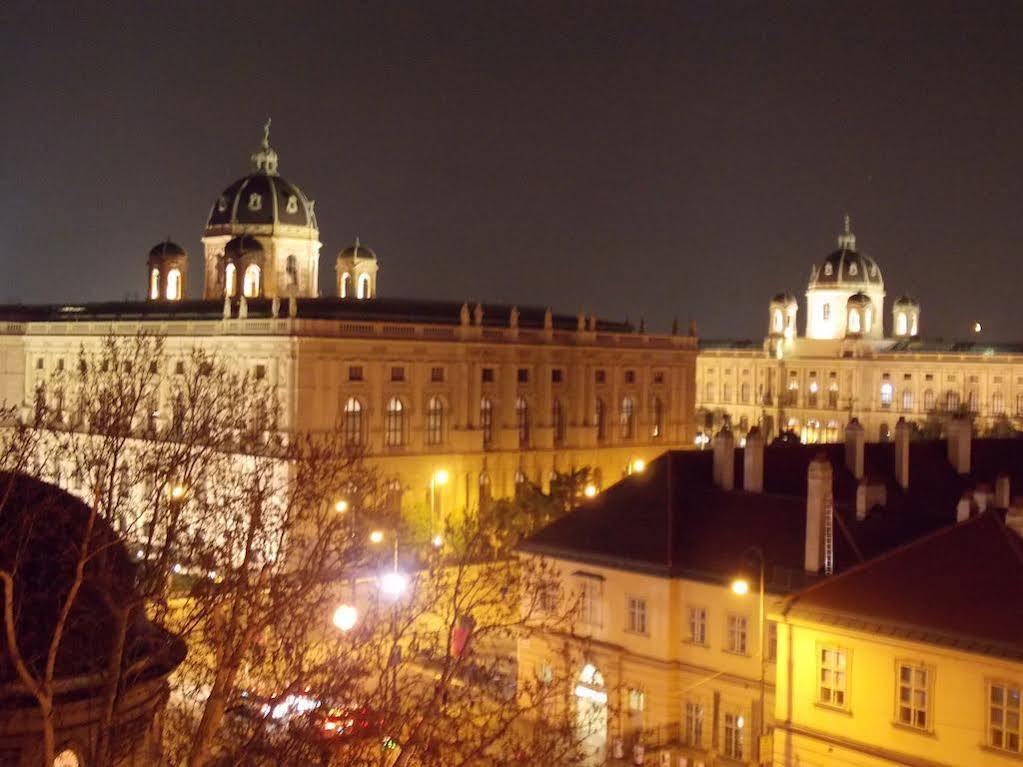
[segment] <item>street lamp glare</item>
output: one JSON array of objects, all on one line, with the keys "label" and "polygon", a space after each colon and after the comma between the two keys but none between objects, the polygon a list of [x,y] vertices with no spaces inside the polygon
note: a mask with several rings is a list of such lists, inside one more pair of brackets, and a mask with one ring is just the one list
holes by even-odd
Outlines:
[{"label": "street lamp glare", "polygon": [[592,498],[596,496],[598,491],[596,486],[592,483],[587,483],[584,488],[583,493],[586,498]]},{"label": "street lamp glare", "polygon": [[378,530],[373,530],[370,534],[369,538],[372,543],[377,544],[381,543],[384,539],[384,535],[382,531]]},{"label": "street lamp glare", "polygon": [[449,478],[449,474],[447,470],[443,469],[438,469],[435,473],[433,477],[434,483],[439,486],[444,485],[448,482]]},{"label": "street lamp glare", "polygon": [[748,580],[742,578],[738,578],[733,581],[731,585],[731,589],[734,594],[741,596],[743,596],[749,593],[750,585]]},{"label": "street lamp glare", "polygon": [[638,458],[633,461],[632,466],[633,473],[642,473],[646,467],[646,462],[642,459]]},{"label": "street lamp glare", "polygon": [[349,507],[348,501],[341,499],[336,502],[334,506],[336,512],[343,513],[347,511]]},{"label": "street lamp glare", "polygon": [[390,571],[381,576],[380,582],[380,589],[387,597],[396,598],[403,594],[407,587],[408,583],[408,579],[403,573],[396,571]]},{"label": "street lamp glare", "polygon": [[358,611],[354,606],[343,604],[336,609],[333,615],[333,622],[336,627],[343,632],[347,632],[354,628],[358,620]]},{"label": "street lamp glare", "polygon": [[443,537],[439,534],[435,534],[432,539],[432,545],[436,548],[442,547],[443,543]]},{"label": "street lamp glare", "polygon": [[181,498],[185,495],[185,490],[183,486],[179,485],[175,485],[171,491],[171,497],[176,500]]}]

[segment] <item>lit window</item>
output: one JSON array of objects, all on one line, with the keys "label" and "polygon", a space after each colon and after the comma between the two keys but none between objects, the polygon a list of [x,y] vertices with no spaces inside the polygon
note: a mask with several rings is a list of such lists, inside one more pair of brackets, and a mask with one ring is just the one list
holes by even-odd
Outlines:
[{"label": "lit window", "polygon": [[643,634],[647,634],[647,617],[646,600],[641,598],[629,597],[628,602],[627,630],[632,633]]},{"label": "lit window", "polygon": [[72,749],[66,749],[58,753],[53,762],[53,767],[80,767],[81,762],[77,754]]},{"label": "lit window", "polygon": [[695,644],[703,645],[707,645],[707,613],[706,608],[700,607],[690,607],[688,610],[689,641]]},{"label": "lit window", "polygon": [[848,331],[851,333],[860,333],[861,329],[860,314],[858,309],[853,308],[849,310],[848,319]]},{"label": "lit window", "polygon": [[651,400],[651,437],[658,438],[663,435],[663,405],[661,399],[654,395]]},{"label": "lit window", "polygon": [[170,269],[167,276],[166,298],[169,300],[178,300],[182,298],[181,291],[181,274],[180,269]]},{"label": "lit window", "polygon": [[908,329],[908,322],[906,314],[903,312],[899,312],[896,316],[896,335],[901,336],[906,336]]},{"label": "lit window", "polygon": [[622,439],[630,439],[634,436],[635,426],[634,400],[626,395],[621,402],[620,421],[620,431]]},{"label": "lit window", "polygon": [[260,267],[255,264],[250,264],[245,270],[243,282],[243,293],[246,298],[258,297],[261,288],[260,284],[261,272]]},{"label": "lit window", "polygon": [[357,293],[357,298],[362,299],[367,299],[371,298],[370,278],[368,274],[362,274],[358,276]]},{"label": "lit window", "polygon": [[432,446],[441,445],[443,438],[444,416],[444,405],[442,401],[439,397],[434,396],[430,398],[428,403],[426,429],[426,444]]},{"label": "lit window", "polygon": [[782,309],[775,309],[773,316],[773,330],[777,333],[781,333],[784,325],[784,319]]},{"label": "lit window", "polygon": [[528,405],[525,399],[521,396],[517,398],[515,407],[518,438],[520,447],[528,447],[530,436],[530,426]]},{"label": "lit window", "polygon": [[1019,685],[992,683],[989,686],[988,722],[989,746],[1016,754],[1021,753],[1021,740],[1023,733],[1021,726],[1021,689]]},{"label": "lit window", "polygon": [[159,288],[160,274],[158,269],[154,268],[151,272],[150,281],[150,298],[155,300],[159,298],[160,289]]},{"label": "lit window", "polygon": [[491,400],[487,398],[482,398],[480,405],[480,427],[483,433],[483,445],[488,446],[492,443],[493,429],[493,408]]},{"label": "lit window", "polygon": [[970,391],[968,394],[967,403],[968,411],[971,413],[977,413],[979,410],[979,401],[977,391]]},{"label": "lit window", "polygon": [[228,296],[234,296],[236,292],[236,268],[234,264],[230,263],[225,266],[225,294]]},{"label": "lit window", "polygon": [[946,394],[946,410],[950,412],[958,410],[960,403],[960,397],[958,392],[948,391]]},{"label": "lit window", "polygon": [[882,383],[880,390],[880,399],[881,407],[888,408],[891,406],[893,397],[893,386],[890,382],[886,381]]},{"label": "lit window", "polygon": [[745,721],[743,716],[735,713],[726,713],[724,716],[724,753],[726,757],[736,760],[742,760],[744,757],[744,750],[743,733],[745,726]]},{"label": "lit window", "polygon": [[847,651],[835,648],[823,647],[818,650],[818,702],[822,704],[844,708],[848,706],[847,691]]},{"label": "lit window", "polygon": [[689,701],[685,705],[685,741],[688,746],[696,748],[702,747],[703,735],[704,711],[704,707],[701,703]]},{"label": "lit window", "polygon": [[935,406],[935,395],[932,389],[927,389],[924,394],[923,404],[925,412],[930,412],[934,410]]},{"label": "lit window", "polygon": [[864,315],[865,319],[864,324],[864,328],[865,332],[870,333],[872,326],[873,313],[872,309],[868,306],[865,310]]},{"label": "lit window", "polygon": [[822,318],[825,322],[830,320],[830,303],[825,303],[822,307]]},{"label": "lit window", "polygon": [[385,444],[389,447],[395,447],[404,445],[405,432],[404,423],[404,406],[400,399],[396,397],[392,397],[388,402],[386,410],[385,427]]},{"label": "lit window", "polygon": [[351,291],[351,276],[349,272],[344,272],[341,277],[340,292],[340,298],[347,298]]},{"label": "lit window", "polygon": [[361,403],[358,399],[351,397],[346,402],[343,414],[343,435],[346,444],[350,446],[359,446],[362,442],[363,429],[362,420],[362,413],[363,411]]},{"label": "lit window", "polygon": [[924,730],[928,730],[930,725],[929,708],[930,697],[928,685],[929,681],[929,672],[926,667],[912,664],[900,663],[898,667],[898,678],[897,721],[901,724]]},{"label": "lit window", "polygon": [[581,584],[581,606],[580,621],[585,625],[598,628],[602,626],[602,616],[603,582],[596,578],[583,578]]},{"label": "lit window", "polygon": [[991,410],[994,415],[1005,415],[1005,398],[1003,392],[996,392],[992,394],[991,403]]},{"label": "lit window", "polygon": [[727,617],[727,630],[726,651],[741,654],[747,654],[748,642],[748,618],[742,615],[730,614]]},{"label": "lit window", "polygon": [[644,691],[633,688],[628,689],[628,705],[630,713],[635,714],[641,714],[645,709],[645,695]]},{"label": "lit window", "polygon": [[740,389],[740,397],[741,403],[745,404],[749,404],[750,399],[751,389],[749,382],[742,382]]},{"label": "lit window", "polygon": [[918,317],[915,313],[912,317],[910,335],[914,336],[918,336]]}]

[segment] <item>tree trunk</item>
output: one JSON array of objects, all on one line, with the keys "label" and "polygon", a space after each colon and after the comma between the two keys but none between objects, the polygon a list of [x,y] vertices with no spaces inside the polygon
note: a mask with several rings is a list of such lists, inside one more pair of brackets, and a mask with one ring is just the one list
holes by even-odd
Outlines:
[{"label": "tree trunk", "polygon": [[107,679],[103,690],[102,707],[94,765],[98,767],[108,767],[111,763],[111,750],[114,713],[121,690],[121,672],[130,608],[121,608],[116,610],[117,627],[107,666]]},{"label": "tree trunk", "polygon": [[213,740],[222,722],[229,695],[234,683],[235,669],[230,667],[221,667],[216,673],[210,694],[204,706],[202,718],[195,734],[193,744],[188,761],[188,767],[203,767],[209,760]]}]

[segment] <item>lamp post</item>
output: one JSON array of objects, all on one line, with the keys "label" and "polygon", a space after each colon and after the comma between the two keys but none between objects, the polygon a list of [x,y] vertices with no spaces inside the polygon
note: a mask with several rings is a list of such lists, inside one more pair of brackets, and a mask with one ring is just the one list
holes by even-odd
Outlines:
[{"label": "lamp post", "polygon": [[[751,546],[745,551],[743,557],[744,561],[749,555],[756,555],[759,564],[758,601],[758,642],[760,661],[759,696],[758,709],[758,736],[755,757],[760,760],[760,751],[762,739],[766,732],[765,707],[766,683],[765,620],[765,557],[762,549],[757,546]],[[732,581],[731,589],[736,595],[743,596],[749,593],[750,585],[747,579],[739,577]]]},{"label": "lamp post", "polygon": [[444,469],[438,469],[431,475],[430,482],[430,504],[431,526],[431,532],[434,537],[438,534],[436,514],[436,501],[437,487],[447,484],[449,477],[448,471]]}]

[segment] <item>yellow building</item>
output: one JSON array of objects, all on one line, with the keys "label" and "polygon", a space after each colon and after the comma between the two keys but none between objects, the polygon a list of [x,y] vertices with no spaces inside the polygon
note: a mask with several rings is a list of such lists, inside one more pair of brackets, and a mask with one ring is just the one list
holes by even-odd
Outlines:
[{"label": "yellow building", "polygon": [[[650,463],[642,474],[628,477],[525,541],[522,556],[543,557],[555,564],[565,593],[578,597],[580,612],[572,633],[526,637],[519,643],[518,672],[522,681],[555,677],[573,682],[575,693],[564,701],[592,752],[591,763],[632,763],[639,744],[646,763],[678,767],[770,763],[775,717],[783,702],[774,681],[788,672],[774,621],[786,596],[942,527],[986,509],[1009,506],[1009,487],[1023,481],[1023,440],[972,440],[967,419],[956,419],[946,441],[912,441],[905,421],[897,426],[895,444],[867,443],[855,427],[845,445],[764,447],[764,438],[755,430],[741,449],[729,431],[716,436],[713,451],[668,452]],[[764,563],[764,641],[760,642],[759,564]],[[764,673],[765,716],[761,720],[761,667]],[[731,588],[740,575],[746,584],[740,595]]]},{"label": "yellow building", "polygon": [[[178,367],[193,347],[206,348],[242,371],[275,387],[283,407],[280,424],[285,431],[323,432],[341,426],[349,442],[376,466],[390,498],[412,515],[438,517],[477,509],[487,499],[507,496],[524,480],[546,487],[553,472],[591,466],[597,485],[620,479],[636,460],[648,460],[668,448],[692,444],[696,340],[693,336],[645,334],[628,324],[581,314],[564,315],[542,307],[380,298],[378,255],[360,241],[340,251],[335,262],[335,296],[319,295],[320,230],[313,201],[296,185],[283,178],[267,132],[247,174],[228,185],[213,201],[203,232],[203,268],[190,270],[186,251],[171,241],[156,245],[146,259],[146,302],[0,307],[0,399],[29,416],[35,403],[60,401],[53,374],[72,368],[81,347],[95,347],[106,334],[131,335],[143,331],[164,335],[168,342],[160,401],[153,403],[153,425],[158,429],[169,423]],[[189,299],[189,274],[202,275],[201,300]]]},{"label": "yellow building", "polygon": [[797,767],[1013,767],[1023,758],[1021,692],[1023,688],[1023,521],[1023,510],[1010,510],[1007,525],[999,511],[987,511],[814,586],[790,598],[774,617],[778,622],[778,669],[774,743],[775,765]]}]

